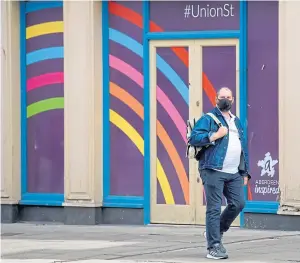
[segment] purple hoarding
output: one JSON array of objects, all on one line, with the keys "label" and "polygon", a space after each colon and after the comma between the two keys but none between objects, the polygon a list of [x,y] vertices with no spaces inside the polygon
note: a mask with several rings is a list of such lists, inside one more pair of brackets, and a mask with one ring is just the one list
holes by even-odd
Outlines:
[{"label": "purple hoarding", "polygon": [[[64,116],[63,103],[64,97],[63,64],[63,33],[60,31],[52,33],[44,33],[48,30],[43,30],[51,25],[55,28],[60,28],[59,26],[63,21],[63,10],[61,6],[56,8],[48,8],[27,13],[26,18],[26,83],[27,129],[27,192],[32,193],[64,193]],[[36,26],[39,26],[40,30],[35,30]]]},{"label": "purple hoarding", "polygon": [[250,166],[252,175],[252,179],[250,183],[251,187],[250,199],[254,201],[277,201],[279,194],[278,140],[278,2],[270,1],[250,1],[248,4],[248,137],[250,157]]},{"label": "purple hoarding", "polygon": [[[143,78],[142,2],[110,1],[109,8],[110,100],[110,150],[110,195],[143,195],[144,160],[143,151],[144,143]],[[249,189],[250,199],[257,200],[276,201],[278,193],[278,84],[278,2],[258,2],[250,1],[248,13],[248,130],[251,171],[253,179]],[[185,46],[176,48],[157,48],[157,119],[161,126],[157,125],[157,152],[160,165],[156,170],[165,173],[175,204],[189,204],[189,181],[187,160],[183,155],[185,146],[183,137],[185,122],[188,117],[188,50]],[[239,30],[239,2],[212,1],[208,2],[201,1],[195,2],[180,1],[172,2],[150,2],[150,31]],[[203,91],[203,108],[205,113],[214,106],[215,91],[222,86],[227,86],[233,89],[236,99],[238,99],[236,83],[236,47],[203,47],[203,64],[205,93]],[[158,178],[157,203],[166,203],[165,186],[161,185]],[[190,15],[184,15],[187,5],[191,6]],[[224,7],[230,7],[228,16]],[[205,12],[203,5],[207,7]]]}]

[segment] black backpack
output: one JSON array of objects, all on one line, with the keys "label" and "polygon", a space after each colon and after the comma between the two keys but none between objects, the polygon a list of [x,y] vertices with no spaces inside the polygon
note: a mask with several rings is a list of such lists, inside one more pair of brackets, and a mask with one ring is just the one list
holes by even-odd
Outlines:
[{"label": "black backpack", "polygon": [[[187,134],[186,132],[187,140],[186,153],[186,157],[190,159],[194,159],[199,160],[199,153],[202,151],[203,147],[196,147],[189,144],[189,142],[191,135],[193,129],[196,123],[196,121],[194,117],[191,122],[191,120],[188,120],[187,123]],[[207,113],[207,115],[211,117],[217,124],[220,127],[222,127],[222,124],[215,115],[211,113]],[[207,148],[208,146],[204,147]]]}]

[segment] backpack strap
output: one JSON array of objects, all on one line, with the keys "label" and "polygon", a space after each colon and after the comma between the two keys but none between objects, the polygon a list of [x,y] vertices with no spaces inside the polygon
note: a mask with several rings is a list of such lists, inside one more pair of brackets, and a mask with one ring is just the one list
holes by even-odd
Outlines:
[{"label": "backpack strap", "polygon": [[207,113],[207,115],[208,115],[216,122],[219,127],[222,127],[223,126],[221,122],[219,120],[215,115],[211,113]]}]

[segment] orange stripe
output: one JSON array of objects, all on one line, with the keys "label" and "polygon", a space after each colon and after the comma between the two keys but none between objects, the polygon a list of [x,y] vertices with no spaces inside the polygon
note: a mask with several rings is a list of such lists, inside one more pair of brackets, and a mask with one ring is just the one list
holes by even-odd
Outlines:
[{"label": "orange stripe", "polygon": [[[130,9],[122,5],[118,4],[114,2],[109,2],[109,12],[114,15],[118,16],[124,19],[141,28],[142,30],[143,26],[143,19],[141,15]],[[202,82],[203,88],[213,106],[215,103],[216,91],[215,91],[213,86],[211,82],[209,80],[205,73],[203,73],[203,80]],[[182,62],[188,67],[189,65],[188,61],[189,61],[188,53],[184,48],[178,47],[172,47],[171,49]],[[164,30],[159,26],[152,21],[150,21],[150,32],[164,32]]]},{"label": "orange stripe", "polygon": [[150,21],[150,26],[149,24],[150,28],[150,32],[163,32],[164,30],[154,22],[152,21]]},{"label": "orange stripe", "polygon": [[249,182],[247,186],[248,194],[248,200],[251,200],[249,201],[253,200],[252,194],[250,186],[250,184]]},{"label": "orange stripe", "polygon": [[212,105],[215,105],[216,101],[215,103],[216,96],[216,92],[214,88],[212,83],[210,81],[205,73],[203,71],[202,76],[202,82],[203,88],[209,99]]},{"label": "orange stripe", "polygon": [[142,105],[132,96],[126,91],[114,83],[112,82],[110,82],[110,92],[112,95],[120,100],[130,107],[141,119],[144,119],[144,110]]},{"label": "orange stripe", "polygon": [[[167,152],[176,171],[181,187],[183,191],[184,198],[187,205],[189,204],[189,181],[182,162],[180,157],[174,145],[166,131],[160,122],[157,119],[157,134],[159,138],[163,144]],[[128,106],[143,120],[144,118],[144,113],[143,106],[131,95],[126,91],[114,83],[110,82],[110,93],[116,97]]]}]

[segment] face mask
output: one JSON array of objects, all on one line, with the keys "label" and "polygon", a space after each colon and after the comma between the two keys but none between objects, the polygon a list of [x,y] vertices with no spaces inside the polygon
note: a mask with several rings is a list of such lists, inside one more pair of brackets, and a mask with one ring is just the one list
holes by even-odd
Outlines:
[{"label": "face mask", "polygon": [[218,107],[221,111],[225,111],[225,112],[230,110],[232,105],[232,101],[228,99],[224,98],[225,99],[218,99],[217,107],[218,105]]}]

